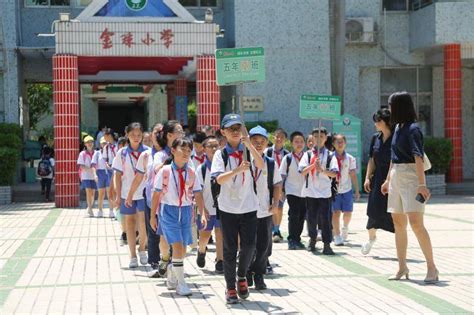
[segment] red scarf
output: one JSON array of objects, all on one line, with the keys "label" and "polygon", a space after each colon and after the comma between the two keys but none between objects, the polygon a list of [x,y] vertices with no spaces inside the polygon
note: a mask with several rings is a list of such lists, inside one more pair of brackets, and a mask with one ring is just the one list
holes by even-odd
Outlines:
[{"label": "red scarf", "polygon": [[303,152],[301,152],[298,154],[297,154],[293,152],[293,156],[297,161],[297,163],[298,165],[303,155]]},{"label": "red scarf", "polygon": [[204,162],[206,155],[204,154],[202,154],[201,157],[200,157],[196,155],[193,157],[200,163],[198,164],[202,164]]},{"label": "red scarf", "polygon": [[340,157],[336,152],[336,157],[338,165],[338,168],[339,170],[336,177],[338,182],[339,182],[341,177],[343,164],[343,160],[345,159],[345,153],[343,153]]},{"label": "red scarf", "polygon": [[[229,156],[233,157],[239,160],[238,165],[240,166],[242,164],[243,158],[243,151],[233,151]],[[245,178],[245,173],[242,173],[243,177],[242,182],[242,184],[244,184]]]},{"label": "red scarf", "polygon": [[[92,163],[93,155],[94,155],[94,151],[92,152],[87,151],[89,150],[85,150],[85,153],[88,157],[89,155],[90,161],[90,163]],[[85,157],[84,159],[84,164],[86,164]]]},{"label": "red scarf", "polygon": [[[310,165],[315,163],[319,155],[319,154],[318,150],[314,150],[313,148],[313,155],[310,162]],[[314,176],[315,172],[316,172],[316,168],[313,168],[311,171],[312,176]]]},{"label": "red scarf", "polygon": [[136,174],[136,168],[138,161],[139,158],[141,154],[141,152],[132,152],[134,151],[130,152],[130,156],[134,158],[135,160],[135,165],[132,160],[134,159],[130,158],[131,164],[132,164],[132,168],[135,174]]},{"label": "red scarf", "polygon": [[177,169],[179,178],[179,207],[183,206],[182,205],[182,201],[183,197],[185,194],[185,180],[183,174],[185,171],[184,167],[183,169]]},{"label": "red scarf", "polygon": [[276,160],[278,166],[282,165],[281,164],[281,159],[280,154],[282,150],[276,151],[276,149],[274,149],[275,160]]}]

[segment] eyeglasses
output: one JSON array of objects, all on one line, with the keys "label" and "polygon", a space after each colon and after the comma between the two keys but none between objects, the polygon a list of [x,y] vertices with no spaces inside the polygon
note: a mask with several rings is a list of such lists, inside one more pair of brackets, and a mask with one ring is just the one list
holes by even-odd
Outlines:
[{"label": "eyeglasses", "polygon": [[232,132],[240,132],[241,130],[241,126],[236,126],[234,127],[229,127],[228,130]]}]

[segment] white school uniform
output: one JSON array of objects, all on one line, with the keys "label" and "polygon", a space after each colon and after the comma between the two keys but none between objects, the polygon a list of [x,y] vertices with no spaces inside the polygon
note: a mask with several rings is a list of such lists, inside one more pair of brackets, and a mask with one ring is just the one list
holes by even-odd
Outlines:
[{"label": "white school uniform", "polygon": [[209,215],[216,215],[216,209],[214,206],[214,202],[212,194],[211,185],[211,162],[210,162],[206,159],[205,163],[207,164],[207,168],[205,176],[205,178],[203,178],[202,170],[202,166],[197,167],[196,169],[196,173],[199,178],[201,181],[201,185],[203,193],[204,205],[206,210],[208,211]]},{"label": "white school uniform", "polygon": [[100,150],[96,150],[93,156],[92,161],[92,165],[98,170],[106,170],[106,162],[104,158],[103,157],[103,153],[106,153]]},{"label": "white school uniform", "polygon": [[92,170],[92,163],[94,152],[91,152],[91,154],[87,154],[87,150],[84,150],[80,152],[80,153],[77,160],[77,165],[84,166],[88,168],[86,169],[81,169],[80,173],[80,177],[81,181],[86,180],[95,180],[93,168]]},{"label": "white school uniform", "polygon": [[112,167],[113,161],[117,153],[117,145],[114,143],[107,143],[102,154],[105,161],[110,167]]},{"label": "white school uniform", "polygon": [[[331,180],[326,174],[319,173],[315,170],[314,174],[311,172],[309,172],[308,177],[308,187],[306,187],[306,180],[302,189],[302,197],[319,198],[331,198]],[[325,147],[320,150],[319,156],[321,161],[321,167],[326,170],[327,160],[330,153]],[[311,162],[308,158],[308,154],[309,153],[305,152],[299,164],[299,171],[302,172]],[[329,170],[336,172],[339,170],[335,156],[334,155],[331,161],[330,160]],[[315,157],[314,156],[314,151],[311,152],[311,158]]]},{"label": "white school uniform", "polygon": [[342,161],[340,170],[339,168],[340,176],[340,177],[338,185],[338,193],[341,194],[346,193],[350,191],[352,191],[352,183],[350,175],[350,172],[357,169],[356,159],[351,155],[346,152],[343,160]]},{"label": "white school uniform", "polygon": [[[257,195],[259,202],[259,208],[257,212],[257,218],[263,218],[274,215],[269,210],[271,205],[270,200],[270,192],[268,188],[268,177],[269,173],[268,168],[268,161],[266,157],[264,157],[265,166],[263,170],[257,170],[254,163],[253,166],[254,177],[256,181]],[[282,178],[276,160],[275,164],[273,180],[273,185],[282,184]]]},{"label": "white school uniform", "polygon": [[[280,168],[280,172],[283,179],[284,177],[284,187],[286,195],[292,195],[298,197],[302,197],[302,188],[305,183],[305,179],[299,171],[299,165],[300,161],[296,158],[292,152],[285,156],[282,161]],[[291,160],[289,169],[287,165],[288,156],[291,156]],[[306,152],[302,152],[301,159],[305,153]],[[286,173],[288,168],[288,174]]]},{"label": "white school uniform", "polygon": [[272,158],[275,160],[277,167],[280,167],[283,159],[287,151],[283,148],[278,152],[276,152],[275,147],[275,145],[273,145],[273,146],[264,150],[264,155],[267,155],[268,150],[271,148],[272,150],[272,156],[269,157]]},{"label": "white school uniform", "polygon": [[[233,214],[242,214],[257,211],[259,208],[259,202],[254,190],[253,181],[250,169],[233,177],[222,185],[221,186],[221,191],[218,198],[219,209],[222,211]],[[212,177],[214,178],[223,173],[228,172],[238,167],[239,160],[236,158],[229,155],[234,151],[228,144],[225,148],[229,154],[227,166],[225,166],[221,150],[217,150],[213,158],[211,170]],[[243,151],[244,147],[241,143],[238,150]]]},{"label": "white school uniform", "polygon": [[[149,155],[151,155],[151,150],[146,146],[140,145],[138,149],[134,154],[140,154],[137,160],[132,155],[133,150],[129,147],[125,147],[121,149],[117,152],[116,158],[114,159],[112,167],[116,172],[120,172],[122,175],[122,179],[121,198],[126,199],[128,195],[130,189],[135,176],[135,172],[139,172],[144,173],[145,166],[137,164],[141,155],[145,153],[145,152]],[[145,180],[143,179],[133,196],[132,200],[143,200],[143,190],[145,186]]]},{"label": "white school uniform", "polygon": [[[150,150],[150,155],[146,158],[147,162],[146,166],[144,165],[145,155],[141,155],[138,162],[137,171],[141,172],[142,174],[146,173],[145,184],[145,190],[147,206],[151,208],[152,193],[154,182],[156,177],[154,160],[157,154],[163,150],[157,151],[152,147]],[[161,162],[158,164],[162,164]]]}]

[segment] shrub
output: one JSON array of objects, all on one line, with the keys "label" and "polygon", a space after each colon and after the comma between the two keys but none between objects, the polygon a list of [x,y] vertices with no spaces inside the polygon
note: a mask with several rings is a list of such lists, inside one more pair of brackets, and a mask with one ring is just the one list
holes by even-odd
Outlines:
[{"label": "shrub", "polygon": [[447,173],[452,158],[453,150],[452,142],[448,139],[442,138],[426,137],[424,140],[424,148],[425,152],[429,159],[433,167],[427,172],[430,174],[443,174]]},{"label": "shrub", "polygon": [[22,129],[18,124],[10,123],[0,123],[0,134],[4,135],[7,134],[14,134],[20,138],[21,140],[22,138]]},{"label": "shrub", "polygon": [[0,159],[3,163],[0,163],[0,186],[7,186],[12,185],[14,176],[16,172],[16,165],[19,158],[19,151],[11,148],[0,147]]},{"label": "shrub", "polygon": [[270,121],[265,121],[249,122],[245,122],[245,124],[248,130],[258,125],[262,126],[264,128],[270,133],[274,132],[278,127],[278,120],[272,120]]},{"label": "shrub", "polygon": [[0,148],[8,148],[16,150],[18,152],[22,150],[23,144],[21,138],[19,137],[15,134],[9,133],[11,134],[0,134]]}]

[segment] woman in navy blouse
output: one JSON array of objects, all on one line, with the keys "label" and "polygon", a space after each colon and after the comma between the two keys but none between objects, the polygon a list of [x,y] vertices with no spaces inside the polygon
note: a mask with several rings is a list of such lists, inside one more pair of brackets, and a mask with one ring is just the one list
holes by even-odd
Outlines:
[{"label": "woman in navy blouse", "polygon": [[423,216],[426,201],[430,198],[430,192],[426,185],[423,161],[424,154],[423,147],[423,135],[416,121],[417,117],[411,96],[406,92],[398,92],[391,95],[388,101],[391,112],[391,122],[395,129],[392,139],[391,150],[391,161],[390,170],[386,179],[381,188],[383,194],[388,194],[388,210],[392,215],[395,231],[397,254],[399,265],[399,271],[389,280],[399,280],[403,277],[409,278],[409,272],[406,261],[407,245],[407,223],[409,222],[411,227],[417,238],[427,263],[427,275],[424,283],[436,283],[438,279],[438,271],[435,265],[430,237],[424,225]]}]

